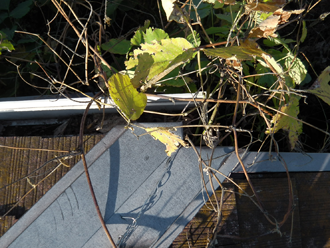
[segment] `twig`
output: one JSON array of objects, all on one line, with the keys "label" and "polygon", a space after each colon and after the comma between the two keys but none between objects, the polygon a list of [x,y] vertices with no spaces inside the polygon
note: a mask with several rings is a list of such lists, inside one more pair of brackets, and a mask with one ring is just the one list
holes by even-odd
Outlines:
[{"label": "twig", "polygon": [[[90,102],[87,106],[84,113],[80,124],[79,141],[79,146],[81,150],[81,156],[87,180],[87,181],[91,194],[94,204],[95,208],[101,224],[104,230],[106,235],[111,243],[112,247],[116,248],[116,245],[113,240],[107,228],[103,218],[95,195],[93,187],[91,181],[85,156],[84,152],[83,137],[84,128],[86,117],[88,113],[89,109],[93,102],[94,101],[90,101]],[[102,92],[101,92],[94,96],[95,99],[100,96]]]}]

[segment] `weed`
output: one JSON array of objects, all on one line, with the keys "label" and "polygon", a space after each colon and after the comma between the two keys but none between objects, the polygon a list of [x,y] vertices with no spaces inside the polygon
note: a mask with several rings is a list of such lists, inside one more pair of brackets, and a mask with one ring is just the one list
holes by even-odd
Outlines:
[{"label": "weed", "polygon": [[[47,47],[42,51],[36,50],[35,57],[40,56],[42,63],[36,62],[38,73],[30,71],[31,77],[41,78],[47,86],[34,85],[52,93],[65,95],[69,90],[81,93],[87,88],[110,95],[112,102],[132,130],[142,127],[133,122],[149,111],[145,110],[148,96],[158,93],[186,92],[192,94],[190,99],[168,98],[169,101],[194,101],[195,107],[189,110],[183,109],[180,115],[187,133],[197,137],[193,140],[186,138],[193,148],[199,141],[212,149],[219,145],[229,144],[235,147],[235,153],[243,169],[247,180],[252,190],[253,196],[246,194],[258,207],[272,226],[274,231],[280,232],[280,228],[291,215],[293,200],[292,188],[289,173],[287,173],[289,194],[288,209],[282,220],[274,220],[267,213],[246,171],[239,148],[249,149],[251,145],[275,151],[280,158],[280,148],[277,138],[281,130],[286,135],[285,150],[301,149],[300,137],[303,133],[303,126],[309,126],[328,136],[329,132],[316,127],[299,118],[300,109],[309,94],[314,94],[329,105],[329,67],[326,68],[311,87],[307,88],[312,77],[308,72],[308,67],[313,67],[298,49],[305,41],[308,30],[304,17],[314,6],[289,10],[285,10],[286,1],[247,1],[223,0],[187,1],[183,2],[162,0],[162,5],[151,4],[149,12],[140,4],[129,1],[106,1],[100,4],[87,1],[68,2],[51,0],[57,11],[54,18],[47,22],[47,40],[36,33],[17,31],[20,35],[29,35]],[[165,128],[144,130],[149,134],[165,144],[168,156],[175,151],[180,144],[186,146],[186,142],[175,136]],[[295,38],[281,36],[279,30],[295,23]],[[213,170],[207,162],[201,160],[201,172],[217,178],[218,172]],[[202,100],[195,97],[196,92],[201,92],[206,96]],[[96,94],[91,100],[103,105]],[[17,61],[12,61],[21,75]],[[12,18],[22,18],[18,15],[10,14]],[[221,212],[219,206],[213,210]]]}]

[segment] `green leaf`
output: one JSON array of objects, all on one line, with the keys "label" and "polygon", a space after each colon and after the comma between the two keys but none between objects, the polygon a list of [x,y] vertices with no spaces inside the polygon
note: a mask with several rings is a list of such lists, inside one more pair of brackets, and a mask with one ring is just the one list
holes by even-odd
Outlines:
[{"label": "green leaf", "polygon": [[0,31],[0,41],[4,39],[7,39],[8,37],[6,33],[2,31]]},{"label": "green leaf", "polygon": [[288,50],[288,46],[286,44],[295,42],[295,40],[291,39],[286,39],[277,37],[277,38],[272,37],[268,36],[266,40],[265,38],[263,41],[264,45],[269,46],[267,47],[272,47],[280,45],[282,45],[286,47]]},{"label": "green leaf", "polygon": [[[139,69],[136,72],[136,77],[140,79],[145,77],[145,72],[141,71],[142,68],[149,71],[149,73],[145,80],[149,81],[146,87],[143,89],[150,87],[163,77],[180,65],[183,64],[193,57],[195,53],[193,50],[193,45],[183,38],[173,38],[171,39],[165,39],[160,41],[159,43],[155,41],[151,44],[141,44],[141,49],[134,49],[134,57],[130,58],[126,63],[126,69],[130,69],[138,65],[139,65]],[[147,55],[143,55],[144,60],[139,60],[138,56],[145,53],[149,54],[154,62],[150,67],[150,58],[147,59]],[[134,79],[134,84],[136,83]]]},{"label": "green leaf", "polygon": [[138,54],[138,65],[135,71],[135,75],[132,81],[133,86],[136,88],[140,87],[143,82],[145,81],[149,74],[151,66],[153,65],[154,61],[152,57],[149,53]]},{"label": "green leaf", "polygon": [[[262,86],[271,87],[274,83],[276,81],[276,77],[273,75],[268,74],[266,75],[259,76],[255,77],[258,79],[258,84]],[[271,72],[268,68],[264,66],[259,63],[258,63],[256,67],[256,71],[258,75],[259,74],[267,73]]]},{"label": "green leaf", "polygon": [[229,29],[228,31],[228,27],[220,26],[222,27],[211,27],[205,30],[208,35],[209,35],[220,33],[228,33]]},{"label": "green leaf", "polygon": [[13,45],[12,44],[12,43],[7,40],[4,40],[0,41],[0,56],[2,53],[1,51],[4,50],[6,50],[10,52],[10,51],[15,50]]},{"label": "green leaf", "polygon": [[10,0],[1,0],[0,9],[1,10],[9,11],[9,8]]},{"label": "green leaf", "polygon": [[328,84],[330,81],[330,66],[328,66],[321,74],[309,89],[307,90],[308,92],[316,95],[329,105],[330,105],[330,85]]},{"label": "green leaf", "polygon": [[[200,3],[200,0],[193,0],[193,4],[194,2],[195,6],[198,6],[197,11],[199,18],[203,19],[204,18],[210,15],[211,11],[213,10],[212,5],[213,4],[206,3],[204,2]],[[194,8],[191,8],[190,11],[190,18],[194,20],[195,23],[197,20],[196,13]],[[189,11],[189,7],[187,5],[187,11]]]},{"label": "green leaf", "polygon": [[286,56],[285,61],[285,67],[290,70],[289,71],[288,73],[291,78],[292,78],[294,83],[299,85],[305,78],[307,73],[305,66],[299,58],[294,56],[294,55],[290,53]]},{"label": "green leaf", "polygon": [[[191,32],[187,37],[187,41],[191,43],[191,45],[192,43],[194,47],[199,47],[201,43],[200,38],[199,32],[198,34],[194,29],[194,36]],[[196,40],[194,39],[196,38]],[[195,35],[195,38],[194,37]]]},{"label": "green leaf", "polygon": [[108,80],[109,86],[109,90],[111,98],[128,119],[135,120],[139,118],[143,112],[146,106],[147,102],[147,96],[143,93],[139,93],[133,86],[130,80],[129,76],[116,73]]},{"label": "green leaf", "polygon": [[135,33],[133,37],[132,37],[130,41],[132,46],[139,46],[140,44],[145,42],[144,39],[143,35],[143,31],[140,29],[138,29]]},{"label": "green leaf", "polygon": [[226,22],[231,23],[233,22],[232,15],[231,17],[230,13],[226,14],[215,14],[215,15],[218,19],[228,21]]},{"label": "green leaf", "polygon": [[111,39],[111,40],[107,42],[102,44],[101,47],[104,50],[114,54],[122,54],[122,55],[126,54],[129,50],[131,45],[130,41],[123,39]]},{"label": "green leaf", "polygon": [[261,57],[261,55],[266,53],[260,49],[255,41],[251,40],[246,40],[239,46],[225,47],[217,48],[213,49],[213,48],[203,50],[204,54],[208,56],[215,57],[219,57],[232,60],[250,60],[254,58],[255,57]]},{"label": "green leaf", "polygon": [[107,11],[107,16],[112,18],[115,17],[118,12],[119,11],[126,12],[135,8],[133,7],[139,3],[137,1],[125,0],[108,0],[107,3],[107,8],[106,13]]},{"label": "green leaf", "polygon": [[270,68],[273,72],[278,74],[284,81],[285,79],[284,72],[282,66],[278,63],[277,62],[273,57],[269,55],[263,54],[262,57],[263,58],[265,62],[258,60],[259,63],[264,66]]},{"label": "green leaf", "polygon": [[140,44],[145,42],[144,39],[144,33],[149,26],[150,24],[150,20],[146,20],[143,27],[139,27],[132,38],[131,39],[130,41],[132,46],[139,46]]},{"label": "green leaf", "polygon": [[273,123],[273,127],[269,130],[269,128],[266,132],[267,134],[271,133],[275,133],[281,129],[287,132],[291,148],[291,150],[293,150],[295,146],[299,136],[302,132],[302,123],[290,117],[294,117],[297,118],[299,113],[299,103],[300,97],[292,94],[291,93],[290,98],[288,103],[281,107],[280,111],[290,116],[288,116],[278,113],[274,116],[271,122]]},{"label": "green leaf", "polygon": [[303,20],[302,34],[300,40],[300,41],[302,44],[307,36],[307,34],[306,21]]},{"label": "green leaf", "polygon": [[168,39],[169,37],[167,33],[164,30],[156,28],[157,29],[148,28],[143,36],[144,36],[145,43],[151,44],[155,41],[159,42],[164,39]]},{"label": "green leaf", "polygon": [[0,25],[6,18],[10,17],[9,16],[7,12],[3,12],[1,13],[0,14]]},{"label": "green leaf", "polygon": [[10,16],[14,18],[19,19],[26,15],[30,10],[30,7],[33,2],[33,0],[28,0],[19,4],[18,4],[16,8],[10,12]]},{"label": "green leaf", "polygon": [[[169,73],[162,79],[161,86],[169,86],[178,87],[182,87],[186,85],[185,83],[190,84],[193,80],[190,78],[186,76],[185,76],[183,81],[182,77],[177,77],[179,73],[180,69],[181,68],[175,68],[174,70]],[[157,83],[157,87],[159,84],[160,83]],[[182,89],[181,89],[182,91],[184,90]],[[169,91],[165,92],[168,93],[168,92]],[[168,79],[170,80],[165,80]]]},{"label": "green leaf", "polygon": [[14,34],[15,34],[15,30],[17,30],[17,25],[14,25],[10,27],[10,30],[9,28],[5,28],[0,31],[5,34],[7,39],[9,40],[13,40]]}]

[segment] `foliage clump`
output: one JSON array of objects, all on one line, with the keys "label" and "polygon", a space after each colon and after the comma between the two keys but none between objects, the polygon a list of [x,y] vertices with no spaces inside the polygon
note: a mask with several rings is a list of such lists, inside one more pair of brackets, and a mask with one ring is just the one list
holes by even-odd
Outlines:
[{"label": "foliage clump", "polygon": [[[150,5],[148,11],[136,3],[130,7],[128,1],[108,2],[97,4],[86,1],[74,3],[53,0],[49,2],[36,2],[38,7],[42,6],[44,11],[53,14],[57,11],[54,18],[47,22],[47,35],[43,35],[19,31],[15,32],[18,38],[14,39],[14,31],[20,29],[15,25],[2,31],[1,50],[8,51],[19,50],[9,57],[12,66],[16,66],[19,76],[26,82],[33,85],[39,90],[47,90],[43,93],[63,94],[74,91],[85,91],[89,89],[104,91],[108,87],[115,104],[127,121],[136,120],[145,112],[146,100],[140,101],[142,95],[145,100],[148,94],[159,93],[191,93],[191,100],[200,91],[205,95],[205,102],[195,102],[199,120],[198,124],[206,129],[203,135],[204,143],[212,147],[215,139],[223,144],[224,140],[214,136],[215,128],[211,124],[220,122],[225,117],[222,110],[224,103],[232,104],[225,109],[231,112],[235,120],[222,122],[222,130],[228,130],[239,123],[244,123],[245,130],[259,130],[257,140],[268,138],[274,142],[274,134],[281,130],[287,133],[289,150],[293,150],[299,142],[299,135],[303,133],[302,122],[299,118],[299,109],[306,92],[313,93],[322,97],[318,92],[311,90],[303,92],[301,88],[311,81],[311,77],[308,72],[308,63],[299,52],[299,46],[306,40],[307,28],[303,17],[309,10],[302,7],[291,10],[286,9],[286,1],[217,1],[213,0],[177,2],[169,0],[161,1],[162,6]],[[12,1],[6,0],[0,10],[2,15],[1,24],[7,24],[15,20],[19,21],[33,9],[32,1],[28,0],[12,8]],[[301,23],[296,39],[282,38],[279,31],[282,27],[296,21]],[[134,18],[138,27],[128,30],[119,25],[119,12],[131,14],[130,19]],[[117,80],[111,80],[126,75],[125,84],[118,87]],[[128,88],[132,87],[129,94],[116,94],[115,90]],[[27,57],[21,51],[32,48]],[[20,68],[19,61],[31,61]],[[159,8],[164,15],[157,18],[156,14]],[[28,47],[30,41],[36,41],[35,47]],[[67,21],[60,25],[62,18]],[[40,50],[42,44],[47,47]],[[75,44],[72,39],[79,39]],[[31,77],[25,76],[28,71]]]}]

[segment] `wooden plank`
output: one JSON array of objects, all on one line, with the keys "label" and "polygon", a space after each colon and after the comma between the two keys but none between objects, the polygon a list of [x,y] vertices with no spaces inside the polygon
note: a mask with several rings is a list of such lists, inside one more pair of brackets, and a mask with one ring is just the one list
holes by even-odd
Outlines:
[{"label": "wooden plank", "polygon": [[[34,205],[58,180],[68,172],[70,168],[62,165],[55,171],[50,174],[51,171],[59,165],[59,161],[55,160],[45,165],[43,163],[65,153],[29,150],[17,150],[0,147],[0,216],[4,215],[13,205],[19,202],[17,206],[5,217],[0,222],[0,235],[1,237],[16,221],[20,217]],[[46,149],[70,151],[76,150],[79,140],[78,136],[58,137],[43,138],[38,136],[24,137],[16,137],[0,137],[0,144],[13,147],[40,148]],[[87,152],[102,139],[104,135],[84,135],[85,145],[85,152]],[[69,166],[74,166],[80,159],[80,155],[71,159],[62,161]],[[24,177],[40,167],[44,166],[35,173],[29,177],[29,182],[26,178],[4,188],[3,187]],[[51,174],[47,178],[34,189],[33,185],[38,184],[46,175]],[[33,189],[26,197],[22,198],[31,189]]]}]

